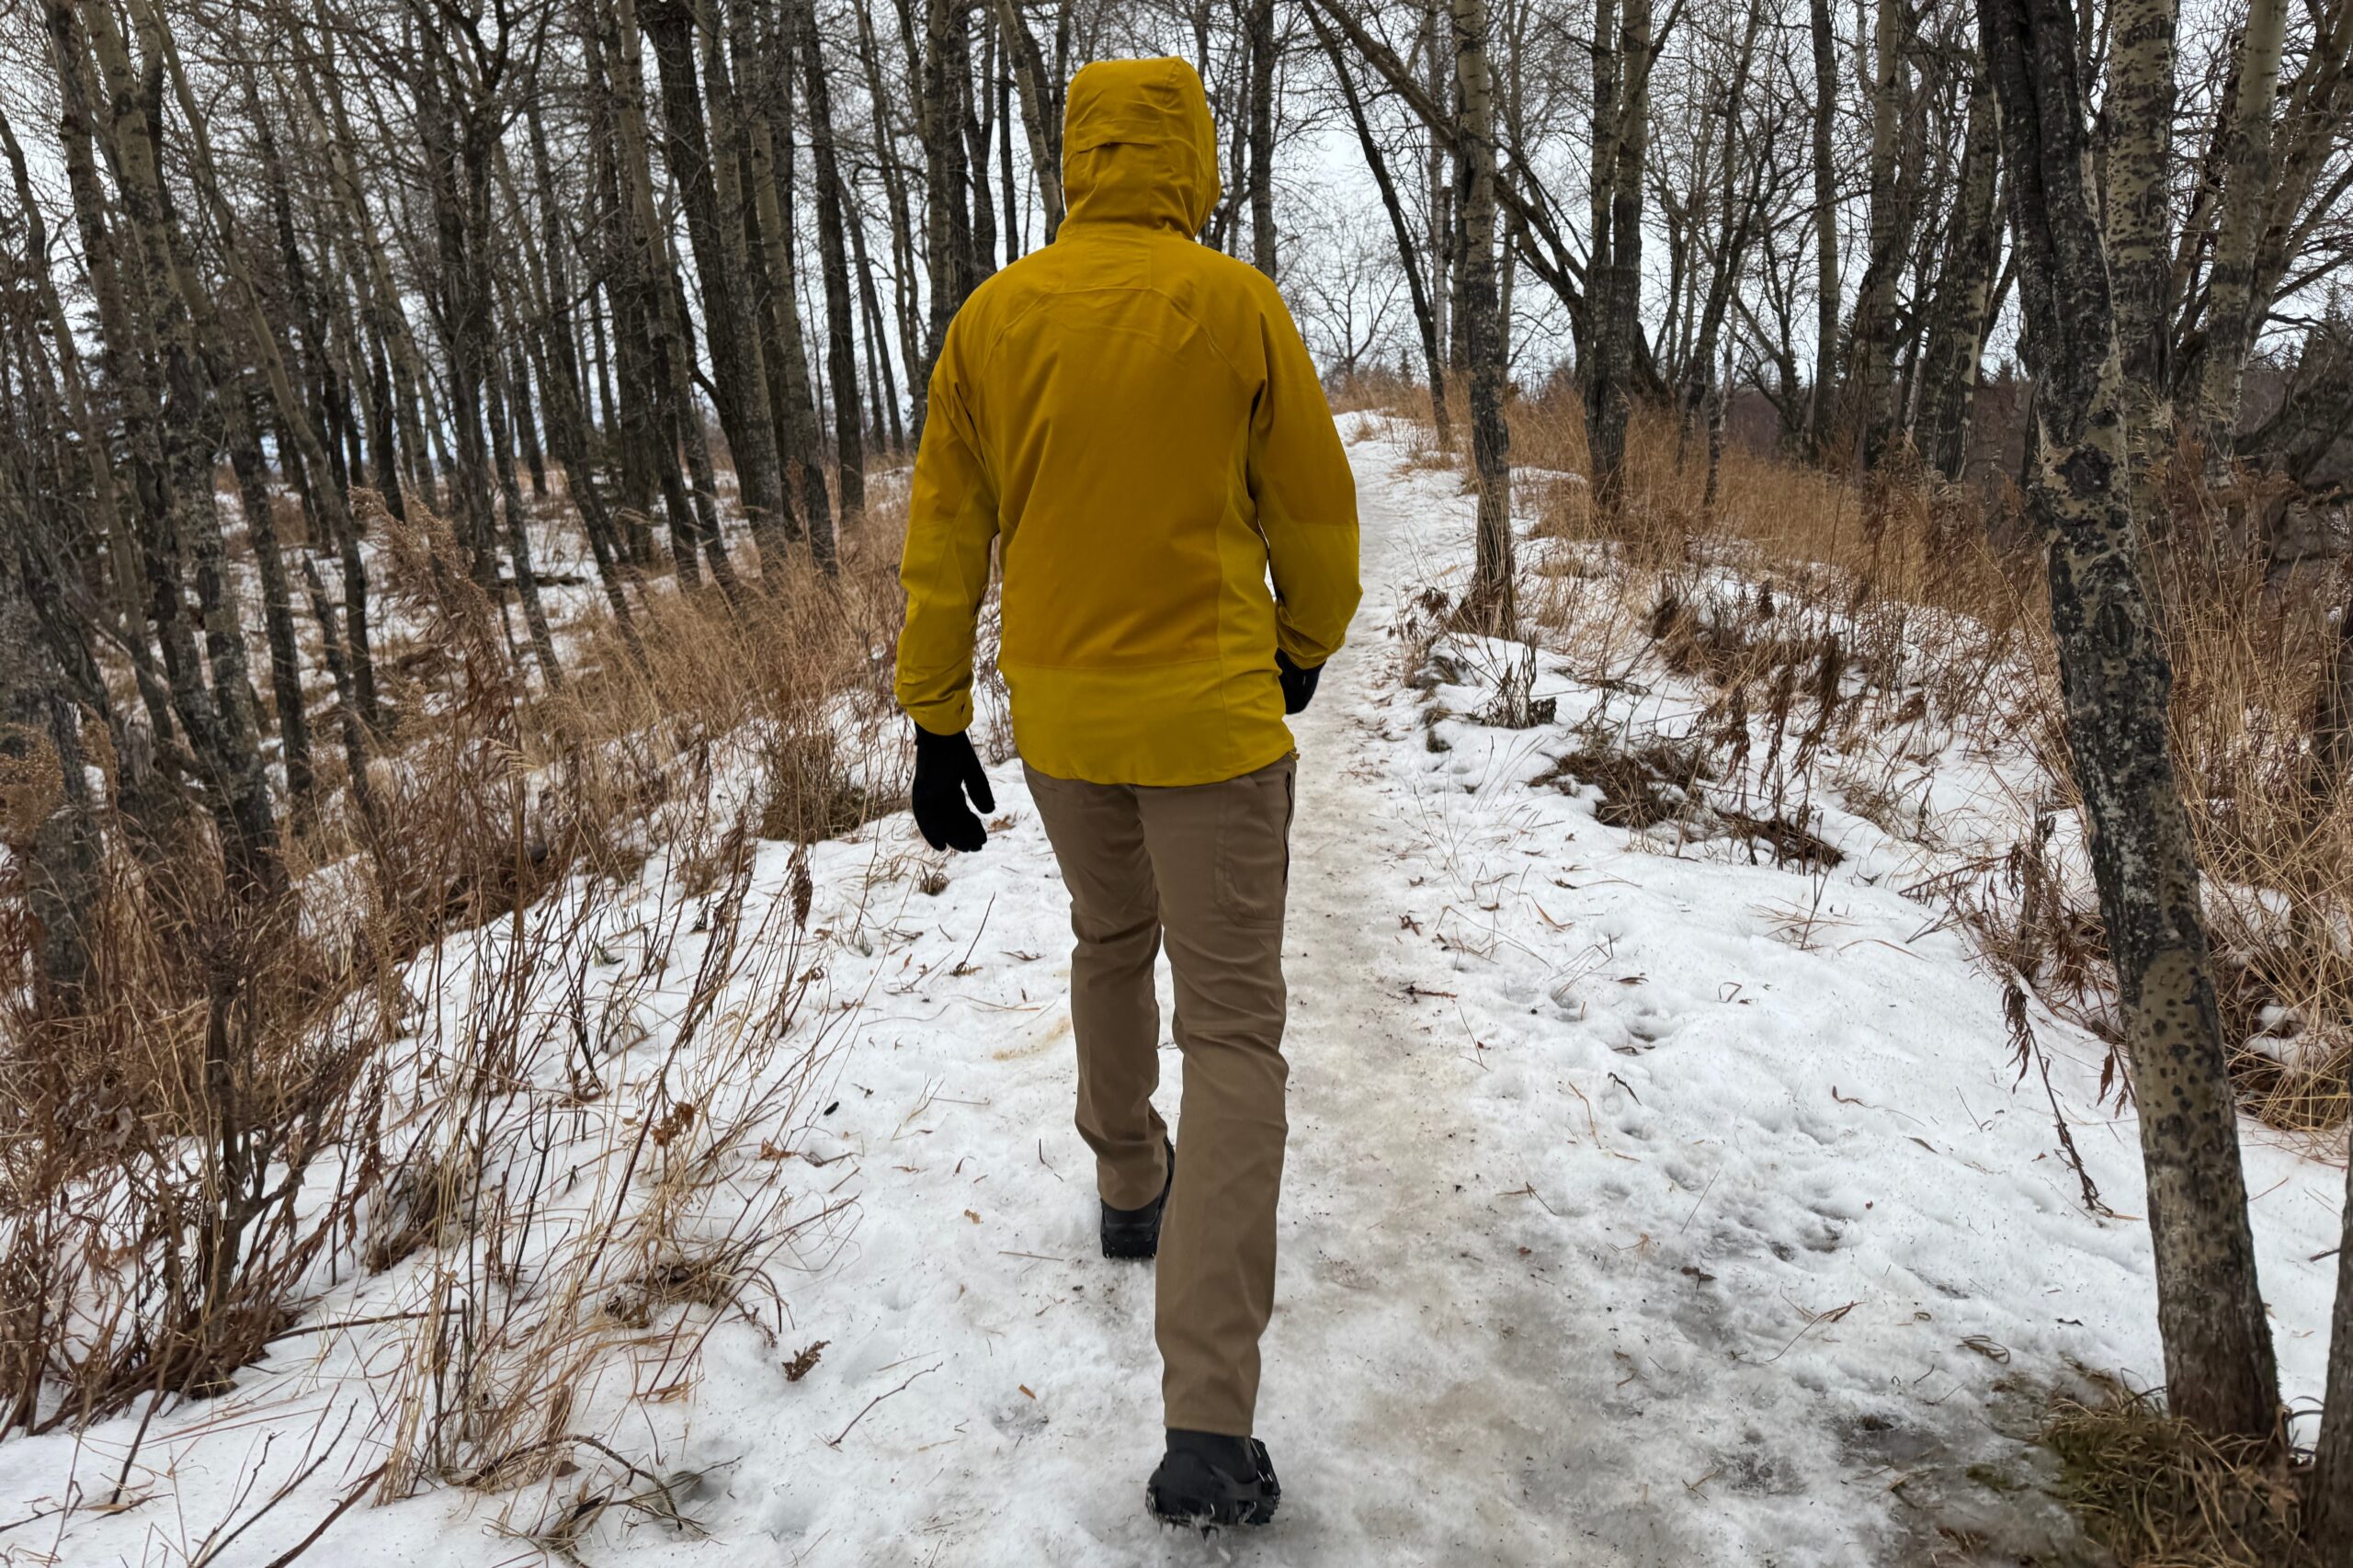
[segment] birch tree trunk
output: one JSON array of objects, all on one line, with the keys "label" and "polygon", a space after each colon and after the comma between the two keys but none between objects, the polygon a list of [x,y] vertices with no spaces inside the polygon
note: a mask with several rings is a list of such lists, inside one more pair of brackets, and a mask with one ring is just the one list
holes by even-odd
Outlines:
[{"label": "birch tree trunk", "polygon": [[1000,193],[1003,204],[1002,232],[1007,265],[1020,258],[1027,251],[1026,207],[1022,188],[1017,181],[1014,159],[1013,129],[1014,118],[1011,43],[995,28],[999,39],[994,83]]},{"label": "birch tree trunk", "polygon": [[2277,1439],[2279,1415],[2272,1343],[2257,1285],[2239,1148],[2235,1096],[2228,1076],[2200,903],[2200,874],[2168,741],[2171,671],[2148,598],[2131,499],[2118,350],[2105,251],[2086,176],[2086,136],[2075,13],[2066,0],[1977,0],[1983,50],[1999,97],[2026,332],[2037,349],[2037,460],[2029,476],[2031,508],[2044,533],[2073,773],[2085,802],[2093,867],[2117,979],[2122,1027],[2134,1073],[2170,1410],[2209,1433]]},{"label": "birch tree trunk", "polygon": [[1959,198],[1938,283],[1920,377],[1923,390],[1915,441],[1925,460],[1949,482],[1960,481],[1966,462],[1972,414],[2000,241],[2000,218],[1995,204],[1999,170],[1999,108],[1990,75],[1980,64],[1970,95],[1966,140],[1958,179]]},{"label": "birch tree trunk", "polygon": [[771,104],[789,105],[793,49],[785,28],[773,28],[764,44],[753,37],[753,6],[739,0],[730,7],[729,25],[740,70],[765,88],[750,93],[745,114],[745,181],[750,186],[757,246],[754,273],[760,278],[759,296],[750,302],[771,348],[766,364],[779,449],[790,475],[796,475],[803,520],[817,562],[830,571],[835,551],[832,503],[824,480],[822,444],[797,291],[790,198],[791,167],[789,118],[781,158]]},{"label": "birch tree trunk", "polygon": [[545,500],[547,493],[545,461],[532,393],[531,372],[519,344],[511,345],[505,360],[504,389],[506,392],[511,426],[530,478],[534,501]]},{"label": "birch tree trunk", "polygon": [[996,270],[998,232],[989,169],[992,125],[986,110],[988,98],[980,85],[993,79],[996,33],[993,17],[983,9],[981,51],[976,69],[965,0],[954,0],[957,14],[949,36],[953,49],[947,66],[962,129],[970,202],[967,293]]},{"label": "birch tree trunk", "polygon": [[485,379],[483,353],[490,329],[487,317],[478,317],[467,210],[471,167],[480,128],[464,124],[465,116],[451,101],[442,74],[454,69],[438,9],[419,0],[412,6],[423,43],[413,64],[411,82],[434,238],[433,316],[443,345],[451,438],[455,449],[456,534],[468,557],[471,578],[505,617],[506,601],[499,592],[491,454],[483,432],[482,403]]},{"label": "birch tree trunk", "polygon": [[495,464],[505,539],[516,597],[523,609],[528,635],[546,687],[550,692],[562,691],[565,683],[539,587],[529,540],[528,519],[512,460],[507,457],[511,434],[510,410],[496,354],[485,354],[487,374],[484,386],[486,417]]},{"label": "birch tree trunk", "polygon": [[1045,216],[1045,241],[1051,243],[1065,214],[1065,200],[1061,180],[1059,122],[1053,119],[1045,69],[1036,40],[1020,13],[1018,0],[994,0],[994,15],[1011,51],[1011,61],[1030,159]]},{"label": "birch tree trunk", "polygon": [[2171,331],[2170,176],[2175,109],[2177,0],[2115,0],[2109,12],[2110,53],[2104,114],[2110,131],[2106,155],[2106,220],[2129,449],[2134,466],[2136,503],[2146,512],[2157,501],[2154,471],[2171,441]]},{"label": "birch tree trunk", "polygon": [[1755,227],[1759,203],[1754,185],[1745,199],[1738,188],[1743,154],[1747,153],[1752,182],[1764,178],[1763,161],[1744,146],[1737,108],[1748,93],[1757,36],[1764,19],[1761,6],[1750,10],[1722,101],[1726,105],[1722,152],[1717,233],[1709,259],[1711,275],[1691,349],[1683,418],[1683,435],[1704,411],[1709,432],[1708,503],[1711,506],[1722,446],[1722,413],[1726,389],[1717,376],[1717,357],[1722,329]]},{"label": "birch tree trunk", "polygon": [[688,0],[650,0],[639,15],[654,48],[664,108],[665,157],[678,188],[698,278],[721,421],[735,463],[743,503],[766,552],[782,559],[790,552],[790,514],[785,507],[773,419],[756,333],[746,313],[749,291],[735,256],[744,240],[740,219],[731,233],[724,221],[696,66],[697,17]]},{"label": "birch tree trunk", "polygon": [[[362,317],[384,364],[380,402],[391,404],[389,413],[380,413],[379,451],[388,449],[390,430],[397,426],[400,450],[409,464],[408,483],[428,505],[435,504],[432,462],[417,406],[424,381],[421,360],[356,169],[357,144],[341,89],[331,29],[322,29],[315,41],[304,40],[321,62],[316,74],[298,61],[298,72],[307,90],[296,96],[309,111],[314,137],[326,147],[329,190],[334,196],[349,252],[356,253],[361,265],[352,270]],[[379,702],[374,672],[369,588],[357,516],[347,516],[351,530],[335,540],[343,570],[345,659],[350,687],[348,712],[369,732],[381,734],[389,728],[389,717]],[[390,515],[405,519],[404,490],[388,464],[379,461],[379,485]],[[322,119],[315,106],[323,101],[329,114]]]},{"label": "birch tree trunk", "polygon": [[[1596,46],[1595,164],[1607,169],[1591,194],[1595,242],[1590,275],[1589,363],[1585,375],[1586,416],[1595,507],[1603,516],[1614,516],[1621,506],[1635,346],[1640,325],[1643,187],[1648,139],[1648,90],[1653,40],[1651,0],[1627,0],[1617,14],[1616,50]],[[1597,40],[1606,38],[1613,0],[1597,0]]]},{"label": "birch tree trunk", "polygon": [[307,799],[314,785],[314,774],[301,678],[301,666],[286,574],[259,442],[253,436],[254,423],[249,406],[243,419],[242,438],[233,446],[230,455],[261,587],[272,687],[288,793],[295,801]]},{"label": "birch tree trunk", "polygon": [[[94,401],[74,331],[50,270],[46,265],[31,268],[72,422],[81,438],[83,467],[109,597],[97,609],[128,652],[151,719],[159,733],[169,731],[169,702],[153,665],[153,650],[142,630],[139,594],[144,574],[138,540],[122,510],[108,436]],[[101,328],[120,324],[124,310],[109,235],[102,222],[92,222],[105,205],[97,196],[89,128],[81,118],[85,102],[79,91],[68,89],[60,127],[93,293],[98,296]],[[26,256],[47,258],[49,243],[45,220],[32,187],[24,153],[5,114],[0,114],[0,148],[5,150],[25,230]],[[109,725],[119,729],[120,719],[109,710]]]},{"label": "birch tree trunk", "polygon": [[1836,43],[1828,0],[1810,0],[1810,31],[1815,90],[1811,126],[1815,253],[1816,337],[1809,430],[1815,460],[1827,460],[1835,446],[1837,411],[1836,376],[1840,291],[1836,167],[1833,157],[1833,122],[1836,102]]},{"label": "birch tree trunk", "polygon": [[[510,208],[526,261],[521,286],[529,310],[517,309],[514,336],[538,373],[550,445],[564,474],[568,494],[579,517],[609,608],[628,647],[642,658],[642,647],[624,588],[624,542],[607,506],[596,472],[581,367],[571,319],[572,301],[555,210],[556,199],[543,140],[534,115],[533,148],[541,231],[548,243],[538,243],[511,176],[506,182]],[[722,587],[732,595],[735,587],[722,554],[717,560]]]},{"label": "birch tree trunk", "polygon": [[[885,108],[887,100],[869,0],[855,0],[861,62],[866,78],[873,136],[891,228],[894,316],[903,365],[906,367],[912,426],[899,444],[903,449],[921,432],[927,392],[924,371],[926,363],[915,286],[916,265],[909,197],[899,167]],[[1048,115],[1049,121],[1058,126],[1058,119]]]},{"label": "birch tree trunk", "polygon": [[635,0],[616,0],[608,51],[617,70],[611,122],[619,145],[617,171],[620,187],[623,286],[616,296],[618,325],[636,332],[648,349],[646,394],[652,406],[650,440],[671,529],[673,561],[689,586],[699,580],[698,551],[710,561],[714,577],[725,584],[732,576],[716,509],[715,483],[692,387],[693,337],[667,236],[653,199],[650,145],[644,119],[642,58]]},{"label": "birch tree trunk", "polygon": [[[0,550],[0,760],[12,764],[11,811],[0,815],[0,834],[16,862],[37,933],[31,989],[39,1017],[56,1017],[78,1011],[91,963],[89,920],[97,903],[98,854],[78,732],[79,711],[41,632],[15,549]],[[18,541],[31,529],[10,466],[0,453],[0,518]],[[44,801],[40,786],[49,769],[26,769],[44,744],[55,757],[55,793]]]},{"label": "birch tree trunk", "polygon": [[1904,0],[1877,0],[1873,38],[1868,251],[1853,320],[1851,387],[1859,463],[1866,472],[1878,466],[1895,424],[1893,346],[1900,279],[1909,238],[1908,192],[1899,176],[1898,157],[1907,96],[1904,90],[1904,62],[1909,43]]},{"label": "birch tree trunk", "polygon": [[2231,129],[2231,152],[2210,284],[2207,344],[2200,371],[2199,403],[2209,475],[2219,478],[2234,451],[2246,361],[2269,301],[2256,297],[2255,271],[2272,195],[2274,163],[2272,122],[2285,39],[2287,0],[2251,0],[2240,47],[2236,111]]},{"label": "birch tree trunk", "polygon": [[1277,278],[1277,235],[1272,188],[1274,86],[1277,45],[1274,0],[1250,0],[1245,23],[1245,38],[1250,65],[1250,85],[1248,117],[1249,182],[1248,189],[1253,237],[1252,262],[1269,279]]},{"label": "birch tree trunk", "polygon": [[[926,153],[926,254],[929,296],[928,330],[920,374],[910,370],[911,384],[927,388],[930,368],[944,341],[946,332],[972,282],[972,242],[960,85],[954,74],[954,62],[962,57],[963,17],[959,0],[924,0],[926,29],[916,107],[917,130]],[[919,443],[926,410],[919,392],[912,439]]]},{"label": "birch tree trunk", "polygon": [[[792,0],[808,106],[809,133],[818,206],[820,255],[827,318],[827,366],[835,424],[836,483],[843,528],[855,527],[864,511],[864,457],[854,336],[857,305],[851,292],[846,241],[843,188],[836,149],[830,91],[815,20],[813,0]],[[819,562],[829,572],[835,569],[833,551],[827,548]]]},{"label": "birch tree trunk", "polygon": [[[87,68],[83,40],[97,57],[106,111],[96,118],[117,176],[134,302],[120,326],[131,340],[116,362],[142,367],[127,381],[127,430],[140,497],[150,618],[155,626],[175,714],[202,772],[231,885],[242,901],[270,897],[285,886],[274,809],[251,706],[239,624],[222,581],[220,527],[212,493],[212,452],[202,433],[210,427],[211,394],[193,321],[195,278],[185,276],[155,139],[162,121],[160,47],[147,39],[150,70],[137,73],[113,12],[99,0],[88,0],[74,21],[64,0],[51,0],[51,25],[69,95]],[[191,625],[185,601],[189,580],[198,589],[199,623]]]},{"label": "birch tree trunk", "polygon": [[872,406],[872,439],[876,445],[895,451],[904,447],[897,388],[884,338],[884,324],[873,268],[869,259],[864,215],[853,208],[848,225],[854,275],[858,278],[868,367],[868,389]]},{"label": "birch tree trunk", "polygon": [[1451,7],[1461,109],[1457,141],[1464,149],[1470,176],[1463,208],[1465,244],[1461,258],[1462,299],[1468,344],[1473,465],[1478,494],[1473,583],[1461,608],[1465,622],[1493,635],[1510,636],[1517,629],[1515,548],[1510,508],[1509,435],[1504,406],[1506,379],[1495,276],[1495,109],[1488,49],[1488,13],[1485,0],[1452,0]]},{"label": "birch tree trunk", "polygon": [[1446,12],[1450,0],[1424,0],[1423,50],[1427,73],[1426,92],[1433,115],[1428,123],[1430,137],[1425,171],[1425,209],[1427,224],[1426,251],[1429,266],[1429,293],[1437,341],[1450,357],[1455,344],[1451,305],[1455,294],[1453,237],[1455,219],[1449,145],[1440,133],[1440,118],[1445,117],[1457,94],[1447,45],[1451,25]]}]

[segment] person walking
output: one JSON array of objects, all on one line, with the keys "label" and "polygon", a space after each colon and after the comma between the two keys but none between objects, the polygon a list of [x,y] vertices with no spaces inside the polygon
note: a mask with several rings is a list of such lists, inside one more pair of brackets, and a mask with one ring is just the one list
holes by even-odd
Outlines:
[{"label": "person walking", "polygon": [[[1147,1486],[1147,1507],[1164,1521],[1210,1527],[1268,1521],[1280,1493],[1265,1445],[1254,1437],[1261,1335],[1272,1310],[1277,1208],[1285,1140],[1285,987],[1280,959],[1296,755],[1284,718],[1305,708],[1359,600],[1355,484],[1315,369],[1271,280],[1194,239],[1222,195],[1216,134],[1199,77],[1182,60],[1092,62],[1069,84],[1063,144],[1068,213],[1053,243],[995,274],[963,303],[938,348],[901,565],[908,608],[897,650],[896,699],[915,725],[915,819],[934,848],[981,849],[995,798],[969,736],[975,629],[995,550],[1002,575],[999,656],[1025,776],[1071,897],[1078,1129],[1096,1156],[1104,1256],[1159,1261],[1155,1296],[1167,1447]],[[1153,1101],[1160,1068],[1154,959],[1165,938],[1175,982],[1174,1035],[1183,1059],[1182,1161]]]}]

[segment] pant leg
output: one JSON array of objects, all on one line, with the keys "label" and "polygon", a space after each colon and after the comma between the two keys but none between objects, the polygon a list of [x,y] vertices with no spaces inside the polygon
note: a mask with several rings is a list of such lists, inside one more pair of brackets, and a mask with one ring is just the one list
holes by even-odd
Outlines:
[{"label": "pant leg", "polygon": [[1175,1034],[1185,1062],[1180,1128],[1184,1147],[1159,1251],[1156,1325],[1163,1358],[1165,1425],[1244,1437],[1252,1432],[1260,1367],[1258,1342],[1272,1310],[1277,1210],[1287,1128],[1284,1106],[1287,1066],[1280,1049],[1287,1004],[1280,955],[1296,759],[1288,757],[1257,772],[1213,785],[1137,790],[1176,984]]},{"label": "pant leg", "polygon": [[1159,1197],[1165,1184],[1165,1123],[1151,1102],[1159,1079],[1159,1018],[1153,971],[1161,936],[1157,892],[1134,788],[1060,779],[1026,768],[1029,784],[1072,900],[1071,1003],[1078,1066],[1077,1129],[1097,1157],[1098,1192],[1104,1201],[1120,1209],[1142,1208]]}]

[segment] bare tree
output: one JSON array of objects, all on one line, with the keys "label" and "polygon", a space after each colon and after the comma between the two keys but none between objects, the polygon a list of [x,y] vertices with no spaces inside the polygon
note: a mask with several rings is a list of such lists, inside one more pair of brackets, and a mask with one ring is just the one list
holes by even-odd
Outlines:
[{"label": "bare tree", "polygon": [[1379,189],[1409,290],[1419,333],[1430,392],[1435,439],[1440,451],[1452,451],[1451,416],[1447,396],[1438,301],[1424,277],[1423,261],[1386,156],[1375,137],[1352,69],[1338,40],[1319,12],[1311,6],[1308,14],[1329,59],[1368,168]]},{"label": "bare tree", "polygon": [[2045,538],[2074,774],[2086,803],[2095,869],[2136,1083],[2169,1399],[2173,1411],[2209,1432],[2269,1437],[2279,1431],[2277,1384],[2268,1325],[2257,1290],[2236,1124],[2199,897],[2199,871],[2167,737],[2172,676],[2144,586],[2141,538],[2133,521],[2117,343],[2104,243],[2084,173],[2086,137],[2075,13],[2063,0],[1977,0],[1984,54],[1999,98],[2026,331],[2038,354],[2037,447],[2029,496]]}]

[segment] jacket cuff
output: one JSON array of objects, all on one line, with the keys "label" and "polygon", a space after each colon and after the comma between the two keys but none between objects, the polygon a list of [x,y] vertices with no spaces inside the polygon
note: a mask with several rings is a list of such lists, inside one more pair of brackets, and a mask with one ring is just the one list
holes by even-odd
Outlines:
[{"label": "jacket cuff", "polygon": [[1279,616],[1277,626],[1277,646],[1294,665],[1303,670],[1319,667],[1337,651],[1337,639],[1328,644],[1315,640]]},{"label": "jacket cuff", "polygon": [[954,734],[967,730],[973,719],[973,703],[968,689],[943,699],[926,701],[911,701],[902,695],[899,705],[918,728],[938,735]]}]

